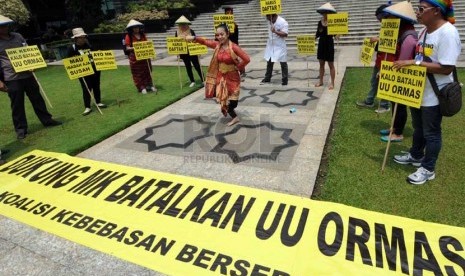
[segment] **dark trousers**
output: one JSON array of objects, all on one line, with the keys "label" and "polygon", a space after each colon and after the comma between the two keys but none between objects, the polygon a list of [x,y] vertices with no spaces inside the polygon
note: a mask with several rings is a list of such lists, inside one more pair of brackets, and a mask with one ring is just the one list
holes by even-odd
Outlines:
[{"label": "dark trousers", "polygon": [[[287,62],[280,62],[282,74],[282,80],[283,82],[287,82],[288,80],[288,66]],[[271,59],[267,61],[267,65],[265,77],[266,80],[271,80],[274,63],[275,62],[271,62]]]},{"label": "dark trousers", "polygon": [[233,118],[237,117],[237,115],[234,110],[238,105],[238,100],[230,100],[229,103],[228,107],[228,111],[227,111],[229,115],[230,115],[232,119]]},{"label": "dark trousers", "polygon": [[182,58],[186,68],[186,71],[190,80],[190,82],[194,82],[194,78],[192,69],[192,65],[193,65],[199,76],[201,81],[203,82],[204,81],[203,78],[200,65],[198,56],[192,56],[186,55],[186,56]]},{"label": "dark trousers", "polygon": [[413,143],[410,152],[413,158],[419,159],[424,157],[421,166],[430,171],[434,171],[435,167],[442,145],[442,132],[441,128],[442,118],[439,105],[437,106],[421,107],[420,109],[410,108],[412,119],[412,124],[414,129],[413,136]]},{"label": "dark trousers", "polygon": [[6,81],[5,83],[8,89],[8,94],[10,99],[12,114],[13,125],[17,134],[26,134],[28,126],[26,117],[24,100],[26,94],[31,103],[35,113],[43,125],[45,125],[53,119],[46,107],[45,102],[40,93],[38,85],[34,77],[24,79],[11,81]]},{"label": "dark trousers", "polygon": [[[402,135],[406,124],[408,115],[407,111],[407,107],[405,105],[399,104],[397,102],[397,111],[396,115],[394,119],[394,126],[393,124],[394,131],[393,129],[394,134],[398,135]],[[391,102],[393,108],[395,104],[394,102]],[[392,112],[394,112],[394,108],[393,109],[392,107]]]},{"label": "dark trousers", "polygon": [[[100,78],[101,72],[99,71],[94,71],[96,72],[92,75],[81,78],[79,78],[83,94],[83,98],[84,104],[86,108],[90,108],[91,106],[91,99],[90,92],[91,90],[96,101],[96,103],[100,103],[101,99],[100,82]],[[87,84],[89,91],[87,90],[86,85]],[[83,80],[84,79],[86,83],[85,84]]]}]

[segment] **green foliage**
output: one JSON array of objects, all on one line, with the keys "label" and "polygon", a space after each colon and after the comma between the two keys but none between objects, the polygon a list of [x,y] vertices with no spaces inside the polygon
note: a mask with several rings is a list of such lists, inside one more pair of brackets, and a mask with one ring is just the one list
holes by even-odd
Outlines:
[{"label": "green foliage", "polygon": [[85,30],[89,32],[93,30],[98,24],[98,23],[102,21],[104,16],[103,12],[101,8],[102,0],[65,0],[65,6],[68,10],[71,16],[70,20],[73,26],[81,26]]},{"label": "green foliage", "polygon": [[133,12],[141,10],[165,10],[183,8],[189,7],[193,7],[193,3],[192,5],[189,0],[144,0],[136,3],[133,3],[135,2],[129,4],[128,9],[131,12]]},{"label": "green foliage", "polygon": [[29,12],[21,0],[0,0],[0,14],[8,17],[15,21],[17,24],[21,25],[25,25],[28,21],[30,17],[30,13]]},{"label": "green foliage", "polygon": [[94,32],[99,33],[104,33],[123,32],[128,22],[133,19],[140,21],[149,20],[154,20],[165,19],[169,18],[168,12],[166,10],[160,11],[154,10],[150,11],[141,10],[128,13],[118,15],[116,19],[100,23],[96,29],[94,29]]},{"label": "green foliage", "polygon": [[102,109],[103,115],[98,112],[94,105],[92,114],[84,117],[80,114],[84,111],[81,86],[77,80],[69,80],[63,66],[50,66],[44,69],[36,70],[36,75],[54,108],[47,107],[54,118],[63,122],[62,126],[50,128],[44,128],[35,114],[29,102],[26,97],[26,110],[28,122],[28,136],[23,140],[17,140],[11,120],[11,113],[9,99],[6,93],[0,92],[0,110],[0,140],[0,148],[11,150],[6,159],[11,160],[34,149],[72,154],[76,154],[92,146],[106,138],[124,129],[146,117],[158,111],[198,89],[199,87],[190,88],[186,86],[181,90],[179,86],[178,71],[176,67],[170,67],[154,66],[153,79],[158,89],[158,94],[152,93],[145,95],[138,93],[133,83],[129,66],[119,66],[117,70],[103,71],[101,79],[102,102],[108,105],[107,109]]}]

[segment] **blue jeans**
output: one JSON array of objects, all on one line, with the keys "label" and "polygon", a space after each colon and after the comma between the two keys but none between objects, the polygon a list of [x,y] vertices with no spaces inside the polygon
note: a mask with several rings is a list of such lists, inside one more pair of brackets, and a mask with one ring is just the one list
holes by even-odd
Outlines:
[{"label": "blue jeans", "polygon": [[413,136],[413,143],[410,152],[413,158],[418,159],[424,157],[421,166],[430,171],[434,171],[436,163],[442,144],[442,135],[441,128],[442,116],[439,105],[438,106],[422,107],[420,109],[410,108],[412,119],[412,124],[414,129]]},{"label": "blue jeans", "polygon": [[[369,91],[365,100],[366,105],[367,104],[373,104],[375,98],[377,94],[377,92],[379,80],[378,76],[379,70],[380,69],[375,66],[374,65],[370,83],[371,83],[371,87]],[[380,102],[380,106],[384,108],[389,108],[389,102],[385,100],[381,100]]]}]

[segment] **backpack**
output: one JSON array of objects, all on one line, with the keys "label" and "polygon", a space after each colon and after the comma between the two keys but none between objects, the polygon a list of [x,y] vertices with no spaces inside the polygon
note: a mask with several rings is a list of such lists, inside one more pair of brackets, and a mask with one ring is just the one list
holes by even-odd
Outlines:
[{"label": "backpack", "polygon": [[130,42],[129,46],[132,47],[132,35],[126,34],[125,35],[122,40],[122,46],[124,54],[127,56],[129,55],[131,51],[128,51],[126,48],[125,40],[126,36],[129,36]]}]

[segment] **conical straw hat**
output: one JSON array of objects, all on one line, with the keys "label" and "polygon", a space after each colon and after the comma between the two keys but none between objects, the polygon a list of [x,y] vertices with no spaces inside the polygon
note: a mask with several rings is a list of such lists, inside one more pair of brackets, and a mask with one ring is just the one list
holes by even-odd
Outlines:
[{"label": "conical straw hat", "polygon": [[190,25],[191,23],[186,17],[182,15],[180,18],[175,21],[175,24],[188,24]]},{"label": "conical straw hat", "polygon": [[126,29],[128,29],[132,27],[138,26],[142,27],[140,26],[144,26],[144,24],[136,20],[132,19],[131,19],[126,27]]},{"label": "conical straw hat", "polygon": [[330,2],[327,3],[319,7],[317,10],[318,13],[336,13],[336,9],[330,4]]},{"label": "conical straw hat", "polygon": [[0,16],[0,25],[3,25],[10,24],[14,22],[13,20],[5,16],[1,15]]},{"label": "conical straw hat", "polygon": [[398,3],[388,7],[383,10],[383,11],[399,18],[407,20],[413,23],[417,23],[417,18],[415,12],[411,3],[407,1],[403,1],[403,2]]}]

